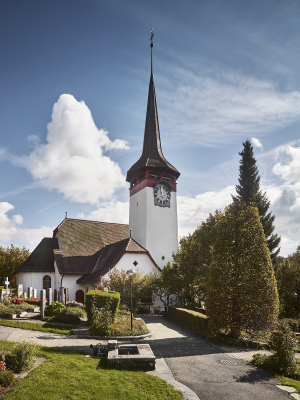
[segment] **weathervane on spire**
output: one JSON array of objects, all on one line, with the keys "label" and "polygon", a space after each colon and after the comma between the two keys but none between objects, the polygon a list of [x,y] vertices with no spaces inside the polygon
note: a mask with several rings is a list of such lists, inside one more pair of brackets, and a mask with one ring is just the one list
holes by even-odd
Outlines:
[{"label": "weathervane on spire", "polygon": [[150,40],[151,42],[150,47],[153,47],[153,37],[154,35],[153,30],[153,26],[151,30],[151,35]]}]

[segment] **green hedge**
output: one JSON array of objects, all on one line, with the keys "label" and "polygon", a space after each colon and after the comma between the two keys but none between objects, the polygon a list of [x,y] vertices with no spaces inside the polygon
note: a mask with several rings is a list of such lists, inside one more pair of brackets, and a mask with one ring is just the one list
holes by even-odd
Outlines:
[{"label": "green hedge", "polygon": [[286,318],[288,319],[284,319],[289,325],[293,332],[300,332],[300,320],[298,319]]},{"label": "green hedge", "polygon": [[96,302],[96,307],[100,308],[104,307],[108,298],[112,298],[111,307],[112,312],[116,315],[117,314],[119,310],[120,298],[120,293],[112,291],[108,292],[109,293],[99,290],[91,290],[86,293],[86,310],[88,321],[90,321],[92,317],[91,312],[92,301],[94,301],[94,297]]},{"label": "green hedge", "polygon": [[167,317],[169,318],[178,324],[195,332],[199,334],[205,334],[207,330],[208,324],[208,320],[207,316],[192,310],[184,309],[182,308],[168,307]]}]

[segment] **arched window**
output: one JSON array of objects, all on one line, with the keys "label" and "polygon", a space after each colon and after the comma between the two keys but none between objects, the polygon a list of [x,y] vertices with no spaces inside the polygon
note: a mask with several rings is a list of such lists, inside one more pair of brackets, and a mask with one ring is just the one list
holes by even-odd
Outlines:
[{"label": "arched window", "polygon": [[51,288],[51,277],[49,275],[45,275],[43,278],[43,289]]}]

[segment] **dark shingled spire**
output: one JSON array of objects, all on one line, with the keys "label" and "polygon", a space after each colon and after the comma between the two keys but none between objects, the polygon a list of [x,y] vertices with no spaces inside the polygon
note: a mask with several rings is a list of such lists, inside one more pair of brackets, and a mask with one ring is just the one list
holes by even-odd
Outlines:
[{"label": "dark shingled spire", "polygon": [[166,160],[162,152],[158,117],[155,87],[153,75],[153,59],[152,54],[153,44],[151,41],[151,71],[149,87],[147,110],[145,127],[143,149],[141,157],[128,171],[126,180],[130,182],[131,178],[132,172],[143,167],[151,167],[166,168],[170,170],[179,177],[180,174],[177,169]]}]

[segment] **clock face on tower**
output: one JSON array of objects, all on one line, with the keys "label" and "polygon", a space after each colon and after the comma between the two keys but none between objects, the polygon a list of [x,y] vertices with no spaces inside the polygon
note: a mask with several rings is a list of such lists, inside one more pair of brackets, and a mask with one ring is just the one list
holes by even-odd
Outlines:
[{"label": "clock face on tower", "polygon": [[171,191],[165,183],[159,182],[154,187],[154,204],[161,207],[170,207]]}]

